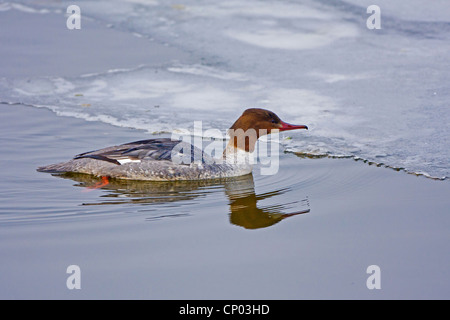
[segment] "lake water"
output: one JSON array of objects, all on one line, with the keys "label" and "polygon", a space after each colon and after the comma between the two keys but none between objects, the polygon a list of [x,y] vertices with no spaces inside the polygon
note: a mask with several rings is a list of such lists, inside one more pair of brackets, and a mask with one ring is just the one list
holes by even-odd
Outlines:
[{"label": "lake water", "polygon": [[[349,159],[319,159],[299,158],[292,154],[281,154],[279,174],[268,176],[255,174],[225,181],[164,183],[112,180],[108,186],[92,189],[101,179],[83,175],[54,176],[34,171],[37,166],[68,158],[89,146],[110,145],[117,141],[133,141],[144,135],[144,131],[114,127],[106,124],[56,116],[47,110],[21,106],[0,105],[2,121],[0,145],[2,149],[0,191],[0,297],[7,299],[130,299],[338,299],[449,298],[448,252],[450,219],[448,214],[450,186],[447,181],[436,181]],[[68,290],[66,269],[73,264],[81,269],[81,290]],[[369,290],[366,285],[370,264],[381,267],[381,290]]]}]

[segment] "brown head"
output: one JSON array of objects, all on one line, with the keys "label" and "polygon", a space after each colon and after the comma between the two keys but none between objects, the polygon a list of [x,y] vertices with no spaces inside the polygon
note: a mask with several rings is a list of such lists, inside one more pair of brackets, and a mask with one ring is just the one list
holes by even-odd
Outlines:
[{"label": "brown head", "polygon": [[[282,121],[276,114],[268,110],[256,108],[252,108],[244,111],[244,112],[229,129],[230,138],[234,141],[234,147],[252,152],[257,139],[261,136],[272,133],[273,130],[283,131],[299,129],[308,129],[308,127],[304,125],[292,125]],[[245,139],[240,139],[243,135]]]}]

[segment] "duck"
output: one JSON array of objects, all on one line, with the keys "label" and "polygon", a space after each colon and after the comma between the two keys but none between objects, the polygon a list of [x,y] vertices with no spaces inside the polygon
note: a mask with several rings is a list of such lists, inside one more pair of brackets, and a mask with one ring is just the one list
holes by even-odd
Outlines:
[{"label": "duck", "polygon": [[112,178],[116,179],[162,181],[191,180],[216,179],[240,176],[252,173],[253,165],[253,154],[257,140],[262,136],[277,132],[300,129],[308,129],[307,125],[295,125],[283,122],[274,112],[256,107],[245,110],[228,130],[229,140],[220,158],[214,158],[197,147],[185,141],[168,138],[156,138],[136,141],[82,153],[75,156],[69,161],[38,167],[36,171],[56,174],[69,173],[81,173],[93,175],[107,179]]}]

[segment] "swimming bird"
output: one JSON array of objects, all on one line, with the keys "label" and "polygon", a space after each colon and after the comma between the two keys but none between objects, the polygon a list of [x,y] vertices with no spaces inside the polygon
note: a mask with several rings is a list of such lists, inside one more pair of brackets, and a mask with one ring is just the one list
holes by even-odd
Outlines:
[{"label": "swimming bird", "polygon": [[242,115],[235,121],[228,131],[230,139],[220,159],[215,159],[200,149],[186,142],[164,138],[142,140],[104,148],[79,154],[69,161],[40,167],[36,170],[41,172],[58,173],[72,172],[90,174],[101,177],[136,180],[170,181],[175,180],[194,180],[224,178],[244,175],[252,172],[253,165],[252,158],[256,143],[259,137],[278,131],[283,131],[299,129],[309,129],[304,125],[294,125],[284,122],[272,111],[256,108],[252,108],[244,111]]}]

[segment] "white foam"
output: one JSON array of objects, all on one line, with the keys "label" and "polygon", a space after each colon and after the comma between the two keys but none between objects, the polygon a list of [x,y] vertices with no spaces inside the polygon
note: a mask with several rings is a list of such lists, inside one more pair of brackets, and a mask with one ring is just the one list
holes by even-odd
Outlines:
[{"label": "white foam", "polygon": [[159,2],[155,0],[124,0],[127,2],[138,4],[144,5],[148,5],[153,6],[158,5]]},{"label": "white foam", "polygon": [[182,65],[170,67],[166,70],[173,72],[183,73],[188,74],[211,77],[224,80],[231,80],[242,81],[247,79],[242,73],[234,72],[229,72],[212,67],[198,64],[192,65]]},{"label": "white foam", "polygon": [[358,30],[349,24],[339,23],[335,23],[332,27],[328,24],[324,24],[320,27],[313,30],[307,30],[303,31],[297,30],[292,30],[278,27],[264,28],[258,28],[257,30],[249,31],[244,31],[237,29],[225,31],[225,35],[231,38],[253,45],[265,48],[292,50],[300,50],[311,49],[323,46],[325,46],[338,39],[346,37],[356,37],[358,34]]},{"label": "white foam", "polygon": [[347,74],[327,73],[315,71],[308,74],[311,76],[316,77],[321,79],[325,82],[330,84],[342,81],[354,81],[358,80],[369,79],[371,76],[367,74]]},{"label": "white foam", "polygon": [[47,9],[37,9],[18,3],[10,3],[11,8],[12,8],[19,11],[29,13],[36,13],[43,14],[50,13],[51,11]]}]

